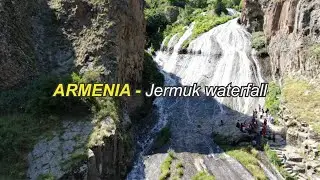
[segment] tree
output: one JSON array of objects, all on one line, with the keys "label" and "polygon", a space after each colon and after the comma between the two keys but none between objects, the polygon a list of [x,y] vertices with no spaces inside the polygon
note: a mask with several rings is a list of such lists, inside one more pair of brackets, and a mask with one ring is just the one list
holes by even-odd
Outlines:
[{"label": "tree", "polygon": [[220,16],[222,13],[223,13],[227,14],[228,12],[226,9],[225,1],[224,3],[223,0],[214,0],[212,3],[216,14]]},{"label": "tree", "polygon": [[207,0],[189,0],[190,7],[191,6],[197,8],[204,8],[208,7],[208,3]]}]

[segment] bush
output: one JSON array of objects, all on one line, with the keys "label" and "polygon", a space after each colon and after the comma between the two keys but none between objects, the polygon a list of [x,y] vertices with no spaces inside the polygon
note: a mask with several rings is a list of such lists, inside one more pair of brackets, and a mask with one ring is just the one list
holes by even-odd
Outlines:
[{"label": "bush", "polygon": [[174,157],[171,157],[173,156],[169,154],[161,165],[161,171],[160,180],[164,180],[169,178],[171,176],[171,172],[170,171],[171,165],[173,161]]},{"label": "bush", "polygon": [[[217,15],[219,16],[224,13],[225,14],[229,13],[228,12],[226,8],[227,5],[225,1],[221,0],[214,0],[210,3],[212,4],[210,5],[214,10],[216,14]],[[230,5],[229,7],[231,7]]]},{"label": "bush", "polygon": [[167,47],[170,40],[173,36],[177,34],[178,37],[180,38],[183,34],[185,31],[185,26],[181,24],[175,24],[167,26],[166,30],[164,31],[164,35],[166,38],[165,43],[164,41],[164,46],[166,46]]},{"label": "bush", "polygon": [[267,43],[266,37],[265,37],[264,33],[260,31],[261,32],[254,32],[252,35],[252,48],[256,49],[257,51],[257,55],[261,57],[265,57],[268,56]]},{"label": "bush", "polygon": [[271,114],[274,116],[276,116],[280,109],[280,102],[281,90],[279,86],[274,82],[270,82],[268,88],[268,92],[266,98],[265,106],[269,109]]},{"label": "bush", "polygon": [[42,76],[38,79],[35,80],[26,86],[19,89],[11,90],[0,92],[0,115],[12,113],[28,113],[36,116],[40,116],[44,117],[48,115],[54,114],[55,115],[70,112],[77,107],[86,107],[85,103],[80,98],[76,97],[51,97],[56,88],[59,83],[66,84],[72,82],[72,78],[69,76],[64,77],[60,77],[49,75],[47,76]]},{"label": "bush", "polygon": [[188,3],[191,7],[198,8],[206,8],[208,5],[207,0],[189,0],[189,3]]},{"label": "bush", "polygon": [[178,178],[181,178],[184,174],[184,167],[182,163],[183,162],[178,162],[176,166],[176,167]]},{"label": "bush", "polygon": [[269,144],[267,144],[264,146],[264,150],[268,158],[271,162],[274,166],[275,165],[278,170],[283,177],[287,180],[295,180],[295,178],[290,175],[282,166],[281,164],[281,160],[278,158],[277,153],[271,150]]},{"label": "bush", "polygon": [[220,17],[212,15],[205,15],[199,14],[199,15],[195,17],[192,19],[195,23],[193,31],[191,36],[184,42],[182,47],[185,48],[187,48],[188,47],[190,42],[195,39],[200,35],[206,32],[207,32],[213,28],[224,23],[225,23],[233,18],[234,17],[228,16],[222,16]]},{"label": "bush", "polygon": [[55,180],[56,178],[51,174],[42,174],[38,176],[37,180]]},{"label": "bush", "polygon": [[309,49],[309,50],[311,57],[313,57],[317,59],[319,59],[320,57],[320,44],[316,44],[312,45]]},{"label": "bush", "polygon": [[252,47],[258,50],[266,47],[266,39],[263,32],[259,31],[261,32],[254,32],[252,35]]},{"label": "bush", "polygon": [[168,25],[169,23],[164,12],[164,9],[146,9],[145,11],[145,15],[147,23],[146,27],[147,37],[147,46],[153,46],[156,50],[160,49],[160,45],[163,38],[162,32],[163,32],[166,27],[167,23]]},{"label": "bush", "polygon": [[271,150],[269,144],[267,144],[264,146],[264,150],[267,156],[271,162],[273,164],[278,167],[282,166],[281,165],[281,160],[278,158],[277,153]]},{"label": "bush", "polygon": [[166,8],[165,6],[164,12],[167,19],[168,23],[172,23],[176,21],[179,14],[179,8],[178,8],[174,6],[167,6]]},{"label": "bush", "polygon": [[151,84],[155,84],[155,86],[163,86],[164,84],[164,77],[159,71],[156,62],[154,62],[152,56],[146,52],[145,51],[144,62],[144,67],[142,75],[143,82],[143,87],[144,91],[149,91],[151,87]]}]

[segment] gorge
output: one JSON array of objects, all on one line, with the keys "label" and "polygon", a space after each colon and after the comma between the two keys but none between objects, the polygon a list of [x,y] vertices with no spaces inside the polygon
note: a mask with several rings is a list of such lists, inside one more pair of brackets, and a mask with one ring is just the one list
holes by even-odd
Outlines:
[{"label": "gorge", "polygon": [[[320,57],[320,2],[316,0],[150,0],[32,0],[28,1],[2,0],[0,4],[0,157],[0,179],[80,179],[94,180],[193,179],[244,179],[320,179],[320,107],[319,75]],[[205,87],[232,87],[262,86],[269,82],[267,97],[265,88],[259,97],[222,95],[208,96]],[[82,96],[88,93],[84,88],[85,84],[126,85],[129,96],[115,97],[111,96],[97,97]],[[62,86],[72,85],[84,87],[78,98],[77,90],[72,89],[69,97],[60,96],[52,97],[58,84]],[[257,132],[243,132],[242,128],[235,127],[237,123],[249,124],[253,119],[258,124]],[[274,118],[274,123],[268,120],[267,135],[258,141],[264,122],[270,117]],[[179,87],[184,88],[188,87],[194,96],[179,96]],[[254,118],[253,110],[259,110],[259,118]],[[260,114],[261,108],[269,112]]]}]

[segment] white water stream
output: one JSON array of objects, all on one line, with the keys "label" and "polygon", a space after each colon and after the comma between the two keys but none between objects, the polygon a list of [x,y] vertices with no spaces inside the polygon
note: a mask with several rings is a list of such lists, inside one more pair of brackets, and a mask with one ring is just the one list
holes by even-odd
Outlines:
[{"label": "white water stream", "polygon": [[[194,25],[191,24],[181,38],[176,35],[171,38],[168,44],[168,49],[173,49],[173,51],[159,51],[154,59],[158,64],[165,77],[165,85],[191,85],[195,82],[202,86],[207,85],[213,86],[217,85],[221,86],[230,84],[240,86],[244,86],[251,82],[258,85],[264,81],[260,71],[260,66],[252,54],[251,43],[251,36],[242,26],[237,23],[237,19],[234,19],[224,24],[216,27],[200,36],[189,44],[188,50],[189,54],[180,54],[178,53],[183,43],[191,36]],[[210,100],[209,98],[198,100],[191,99],[167,98],[157,98],[154,103],[158,108],[159,116],[159,120],[150,133],[145,136],[139,143],[141,150],[132,170],[127,177],[127,180],[136,180],[145,179],[143,157],[150,150],[155,134],[161,130],[170,120],[168,117],[175,117],[176,120],[180,118],[187,119],[187,122],[182,122],[185,126],[193,121],[196,114],[214,118],[215,117],[214,106],[218,106],[221,115],[225,112],[231,110],[244,114],[251,115],[252,110],[260,104],[264,104],[264,98],[238,97],[236,98],[219,98]],[[183,108],[183,112],[179,111],[176,107]]]}]

